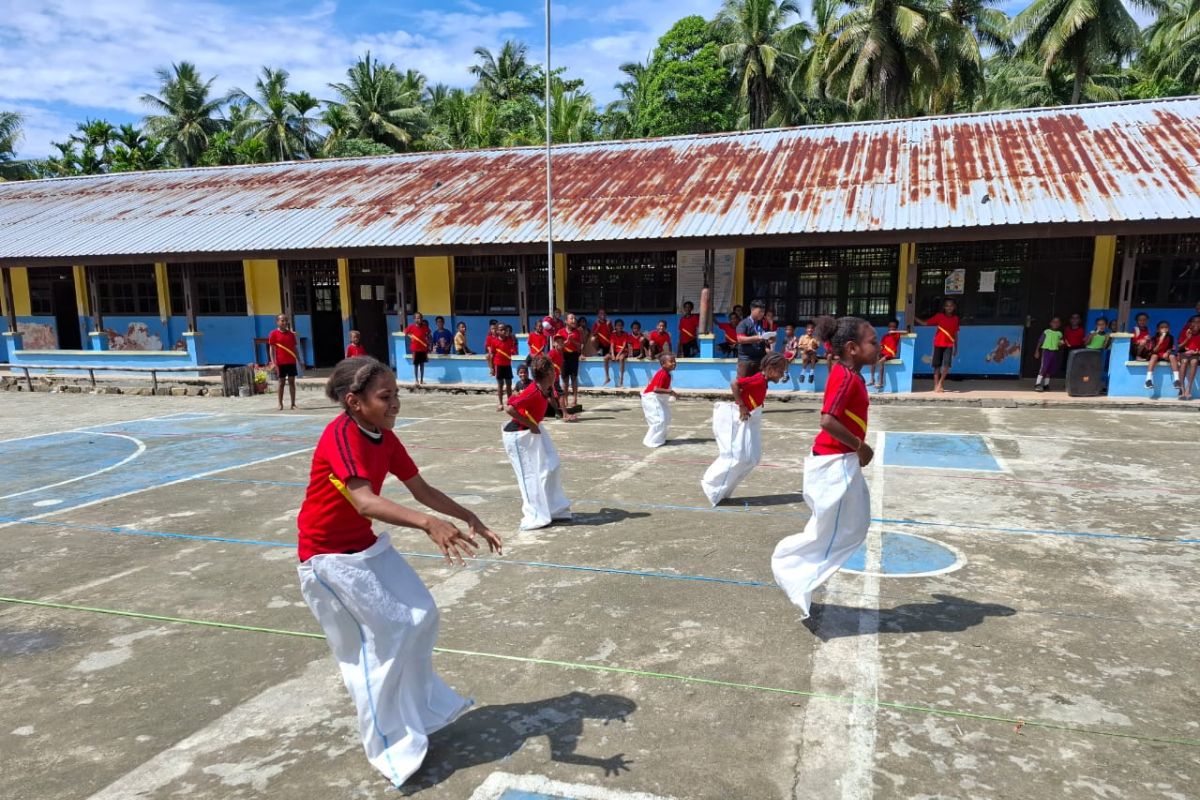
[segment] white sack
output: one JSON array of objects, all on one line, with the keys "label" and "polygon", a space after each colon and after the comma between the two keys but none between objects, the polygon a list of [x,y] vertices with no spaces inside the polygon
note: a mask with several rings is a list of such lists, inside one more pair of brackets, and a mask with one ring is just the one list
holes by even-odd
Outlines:
[{"label": "white sack", "polygon": [[502,433],[503,443],[517,478],[523,502],[520,530],[528,530],[545,527],[558,520],[570,520],[572,516],[570,504],[563,491],[559,456],[546,426],[541,424],[538,435],[527,430]]},{"label": "white sack", "polygon": [[812,593],[839,569],[864,541],[870,524],[870,501],[869,490],[856,453],[841,455],[810,456],[805,460],[803,489],[805,500],[813,512],[803,532],[785,538],[778,543],[772,558],[772,567],[776,582],[786,591],[790,600],[800,608],[804,618],[808,618]]},{"label": "white sack", "polygon": [[666,442],[671,416],[671,407],[663,395],[653,392],[648,394],[641,394],[641,401],[648,428],[642,444],[653,448],[661,446]]},{"label": "white sack", "polygon": [[733,492],[741,482],[761,460],[762,408],[754,409],[746,421],[741,421],[739,405],[725,402],[714,404],[712,426],[718,449],[718,457],[707,470],[701,481],[702,489],[712,505],[716,506]]},{"label": "white sack", "polygon": [[347,689],[356,704],[361,738],[370,763],[398,787],[419,769],[426,754],[429,735],[451,723],[472,704],[449,688],[433,671],[432,655],[438,632],[438,611],[432,596],[411,567],[392,546],[385,533],[370,548],[357,554],[318,554],[299,567],[302,594],[325,633]]}]

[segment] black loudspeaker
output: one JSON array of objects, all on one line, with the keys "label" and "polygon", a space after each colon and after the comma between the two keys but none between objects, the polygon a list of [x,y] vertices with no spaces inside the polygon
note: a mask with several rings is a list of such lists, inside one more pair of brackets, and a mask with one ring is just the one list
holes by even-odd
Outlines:
[{"label": "black loudspeaker", "polygon": [[1070,353],[1067,362],[1066,383],[1067,395],[1075,397],[1084,397],[1099,396],[1103,390],[1104,350],[1078,349]]}]

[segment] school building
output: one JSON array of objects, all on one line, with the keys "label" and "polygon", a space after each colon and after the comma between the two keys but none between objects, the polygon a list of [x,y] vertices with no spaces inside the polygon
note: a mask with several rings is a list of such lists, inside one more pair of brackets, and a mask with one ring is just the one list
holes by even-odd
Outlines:
[{"label": "school building", "polygon": [[[710,284],[716,314],[762,297],[783,324],[827,313],[860,315],[880,325],[895,317],[905,328],[952,296],[964,315],[956,373],[1018,377],[1035,375],[1034,345],[1051,316],[1113,317],[1124,331],[1140,310],[1178,330],[1200,299],[1200,101],[1199,97],[554,147],[554,305],[594,318],[596,308],[649,329],[662,318],[675,334],[680,304]],[[361,330],[368,352],[393,361],[405,356],[394,335],[414,312],[468,325],[470,346],[479,353],[489,317],[521,325],[548,312],[543,149],[511,148],[107,175],[0,184],[0,311],[4,316],[0,361],[150,363],[154,358],[212,364],[263,363],[265,338],[281,312],[293,318],[309,365],[330,366],[342,356],[350,328]],[[929,374],[930,329],[915,327],[905,371]],[[473,366],[454,360],[436,380],[469,379]],[[696,376],[721,386],[726,367]]]}]

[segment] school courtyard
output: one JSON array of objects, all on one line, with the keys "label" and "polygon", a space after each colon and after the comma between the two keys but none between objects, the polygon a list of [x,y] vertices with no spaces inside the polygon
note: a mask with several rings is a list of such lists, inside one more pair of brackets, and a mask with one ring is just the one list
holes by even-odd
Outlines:
[{"label": "school courtyard", "polygon": [[[432,589],[443,614],[437,669],[478,706],[435,739],[425,767],[403,792],[424,798],[679,798],[1186,798],[1200,785],[1200,621],[1200,537],[1191,464],[1200,436],[1189,415],[1149,410],[875,407],[870,432],[879,455],[868,471],[875,522],[866,547],[816,598],[818,612],[806,628],[772,580],[768,559],[776,542],[805,524],[801,465],[818,425],[812,405],[774,402],[767,406],[763,461],[726,506],[707,508],[698,481],[714,454],[709,401],[679,401],[669,447],[646,450],[641,410],[631,398],[587,398],[583,422],[551,425],[577,515],[573,524],[517,534],[520,504],[491,398],[404,394],[400,435],[430,481],[477,510],[506,540],[506,553],[457,570],[441,565],[423,534],[398,531],[394,540]],[[363,756],[351,702],[296,584],[294,525],[317,435],[336,411],[312,392],[302,392],[300,413],[275,414],[274,400],[7,393],[0,487],[0,739],[5,756],[2,798],[356,798],[396,796]]]}]

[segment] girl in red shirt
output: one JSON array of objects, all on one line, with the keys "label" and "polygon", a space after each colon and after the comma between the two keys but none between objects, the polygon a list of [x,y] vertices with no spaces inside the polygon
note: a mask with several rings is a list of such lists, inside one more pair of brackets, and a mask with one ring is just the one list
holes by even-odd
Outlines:
[{"label": "girl in red shirt", "polygon": [[671,374],[676,367],[676,359],[671,353],[663,353],[658,358],[661,367],[643,390],[641,398],[644,414],[649,428],[642,444],[648,447],[658,447],[665,444],[671,417],[671,409],[665,396],[677,398],[677,394],[671,387]]},{"label": "girl in red shirt", "polygon": [[530,530],[549,526],[552,522],[571,520],[570,503],[563,492],[559,456],[548,431],[542,424],[549,407],[548,395],[553,391],[555,368],[548,358],[539,356],[531,360],[529,367],[533,382],[524,390],[510,398],[506,410],[511,419],[502,429],[503,444],[518,480],[523,502],[520,530]]},{"label": "girl in red shirt", "polygon": [[885,367],[887,361],[898,357],[901,335],[898,320],[891,320],[888,324],[888,331],[885,335],[880,345],[880,352],[876,362],[871,365],[872,384],[879,390],[885,389]]},{"label": "girl in red shirt", "polygon": [[428,329],[424,326],[422,313],[416,312],[414,316],[414,321],[405,329],[404,334],[408,339],[414,372],[415,384],[418,388],[423,385],[425,369],[430,348],[430,335]]},{"label": "girl in red shirt", "polygon": [[518,346],[511,327],[500,323],[497,327],[497,333],[491,344],[492,367],[497,383],[497,396],[498,402],[497,411],[505,411],[505,398],[512,396],[513,361],[518,352]]},{"label": "girl in red shirt", "polygon": [[1174,349],[1174,338],[1170,332],[1170,323],[1166,321],[1160,321],[1157,325],[1157,334],[1150,339],[1148,347],[1149,359],[1145,384],[1145,389],[1154,389],[1153,377],[1155,368],[1160,360],[1168,360],[1171,366],[1175,388],[1180,388],[1179,364]]},{"label": "girl in red shirt", "polygon": [[609,353],[605,358],[605,383],[609,383],[609,362],[616,362],[618,366],[618,375],[616,383],[616,388],[622,388],[625,374],[626,360],[630,353],[630,345],[631,337],[624,330],[624,322],[621,318],[614,321],[614,327],[611,337],[611,348]]},{"label": "girl in red shirt", "polygon": [[957,356],[960,325],[961,321],[956,312],[956,301],[946,298],[941,312],[937,313],[925,320],[916,319],[916,325],[935,327],[932,366],[934,374],[934,391],[939,393],[944,392],[945,380],[951,368],[953,359]]},{"label": "girl in red shirt", "polygon": [[878,359],[878,337],[874,327],[862,319],[822,317],[816,321],[815,334],[819,340],[827,342],[836,359],[825,388],[819,431],[811,456],[805,459],[803,486],[805,499],[813,512],[803,532],[783,539],[777,546],[771,559],[776,580],[807,619],[813,591],[831,577],[864,541],[870,524],[870,497],[862,469],[872,461],[873,451],[866,442],[869,396],[860,370]]},{"label": "girl in red shirt", "polygon": [[[480,536],[494,553],[501,553],[501,538],[471,512],[426,482],[393,431],[399,407],[396,377],[386,365],[366,356],[341,361],[327,382],[326,395],[345,410],[325,428],[315,450],[308,489],[298,519],[301,593],[323,629],[357,709],[363,744],[370,762],[399,788],[420,766],[425,756],[429,735],[449,724],[470,705],[433,673],[432,656],[438,629],[438,611],[432,596],[384,533],[375,537],[370,520],[426,531],[448,562],[464,565],[464,557],[473,555]],[[466,533],[446,520],[380,497],[380,490],[389,472],[401,480],[417,502],[466,524]]]}]

